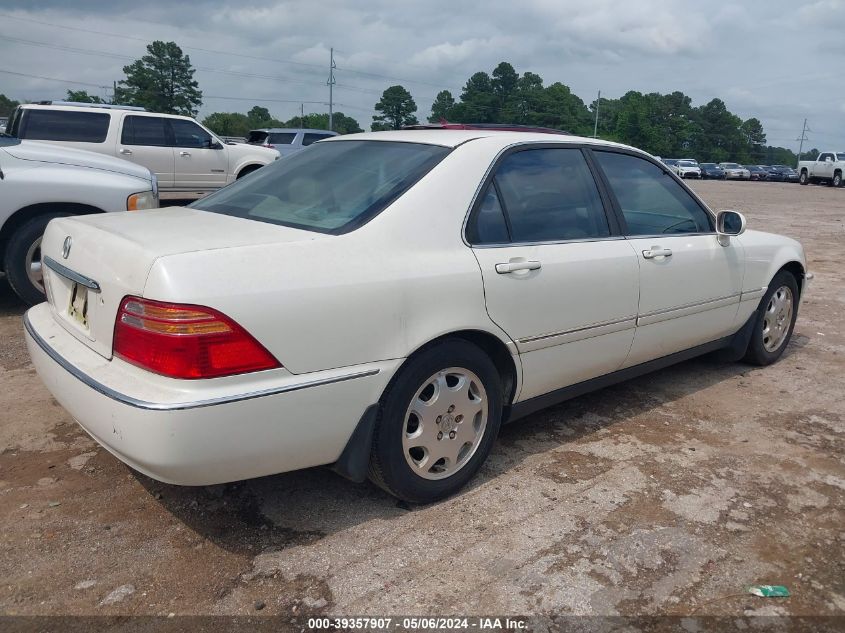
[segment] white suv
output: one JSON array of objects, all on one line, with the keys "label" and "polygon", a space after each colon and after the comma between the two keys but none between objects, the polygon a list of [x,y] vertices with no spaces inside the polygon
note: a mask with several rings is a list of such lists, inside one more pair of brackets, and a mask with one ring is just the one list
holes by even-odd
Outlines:
[{"label": "white suv", "polygon": [[146,112],[143,108],[66,102],[41,102],[17,106],[7,126],[7,133],[21,139],[38,140],[123,158],[148,168],[157,176],[162,199],[199,198],[277,159],[280,155],[275,150],[243,144],[227,144],[190,117]]}]

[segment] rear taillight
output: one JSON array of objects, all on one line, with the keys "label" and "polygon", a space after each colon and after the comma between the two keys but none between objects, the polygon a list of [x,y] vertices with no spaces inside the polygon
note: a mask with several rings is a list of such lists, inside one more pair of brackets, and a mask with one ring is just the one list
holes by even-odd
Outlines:
[{"label": "rear taillight", "polygon": [[186,379],[212,378],[281,367],[280,363],[253,337],[230,318],[208,307],[159,302],[130,296],[123,299],[117,314],[114,337],[114,355],[147,370],[170,377]]},{"label": "rear taillight", "polygon": [[275,146],[273,144],[265,143],[267,144],[262,145],[267,148],[275,149]]}]

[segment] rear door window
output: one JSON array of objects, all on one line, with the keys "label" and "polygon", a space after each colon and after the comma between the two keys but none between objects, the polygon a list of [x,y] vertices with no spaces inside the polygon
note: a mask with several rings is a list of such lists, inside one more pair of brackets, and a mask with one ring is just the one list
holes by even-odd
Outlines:
[{"label": "rear door window", "polygon": [[[503,207],[513,243],[560,241],[603,238],[610,235],[609,226],[595,181],[580,149],[571,148],[548,148],[515,152],[503,160],[497,168],[494,179],[499,201]],[[497,237],[501,230],[490,226],[482,227],[488,235]],[[495,214],[490,214],[487,219],[494,220]]]},{"label": "rear door window", "polygon": [[105,112],[82,112],[53,109],[25,109],[22,114],[21,121],[16,132],[18,137],[23,139],[57,141],[103,143],[106,139],[108,132],[110,120],[110,114]]},{"label": "rear door window", "polygon": [[292,144],[296,136],[296,133],[270,133],[267,141],[271,144],[283,145],[284,144]]},{"label": "rear door window", "polygon": [[125,117],[121,137],[121,143],[125,145],[152,146],[159,146],[166,147],[171,145],[168,138],[168,132],[165,123],[165,119],[161,117],[139,116],[131,115]]},{"label": "rear door window", "polygon": [[323,139],[327,138],[332,135],[328,134],[312,133],[305,133],[303,137],[302,146],[308,146],[314,143]]}]

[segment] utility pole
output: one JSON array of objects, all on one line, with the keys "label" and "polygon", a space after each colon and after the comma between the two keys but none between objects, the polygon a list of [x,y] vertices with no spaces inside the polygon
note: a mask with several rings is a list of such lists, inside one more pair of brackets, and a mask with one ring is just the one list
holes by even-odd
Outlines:
[{"label": "utility pole", "polygon": [[599,117],[599,112],[601,95],[601,91],[599,89],[596,104],[595,120],[594,127],[594,133],[593,138],[597,138],[597,129]]},{"label": "utility pole", "polygon": [[[805,118],[800,138],[795,140],[800,141],[798,155],[797,159],[798,163],[800,163],[803,146],[803,141],[810,140],[806,137],[806,133],[811,131],[807,126],[807,119]],[[796,168],[799,166],[796,164]]]},{"label": "utility pole", "polygon": [[327,84],[329,87],[329,120],[328,127],[329,131],[333,131],[333,87],[336,83],[334,72],[336,65],[333,55],[333,47],[330,50],[330,70],[329,77]]},{"label": "utility pole", "polygon": [[304,129],[304,103],[301,103],[301,108],[300,125],[300,129]]}]

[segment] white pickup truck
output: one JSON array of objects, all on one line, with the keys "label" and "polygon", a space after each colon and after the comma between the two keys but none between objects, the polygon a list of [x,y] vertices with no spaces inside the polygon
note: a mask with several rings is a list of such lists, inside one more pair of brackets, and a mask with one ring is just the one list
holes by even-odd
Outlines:
[{"label": "white pickup truck", "polygon": [[799,184],[806,185],[812,183],[826,182],[835,187],[842,187],[843,183],[843,172],[845,172],[845,152],[834,152],[830,151],[820,153],[815,161],[800,161],[797,170],[799,174]]}]

